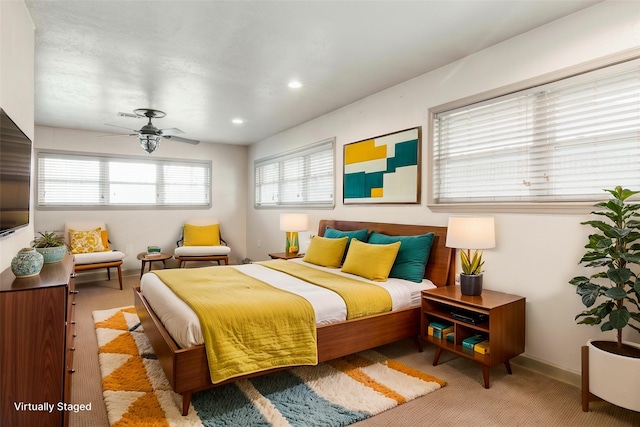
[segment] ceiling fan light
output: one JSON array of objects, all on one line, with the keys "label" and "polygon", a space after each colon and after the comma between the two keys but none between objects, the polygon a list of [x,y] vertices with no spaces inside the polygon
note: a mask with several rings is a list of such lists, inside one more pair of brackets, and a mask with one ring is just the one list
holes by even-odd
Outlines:
[{"label": "ceiling fan light", "polygon": [[160,141],[162,136],[156,135],[138,135],[140,144],[143,150],[150,154],[154,152],[159,146]]}]

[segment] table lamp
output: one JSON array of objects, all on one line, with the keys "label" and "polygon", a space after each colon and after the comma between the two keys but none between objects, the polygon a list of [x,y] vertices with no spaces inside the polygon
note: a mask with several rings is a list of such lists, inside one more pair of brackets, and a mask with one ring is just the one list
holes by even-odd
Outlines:
[{"label": "table lamp", "polygon": [[[461,292],[465,295],[480,295],[482,291],[482,268],[484,264],[482,260],[482,249],[495,248],[495,226],[493,217],[450,217],[448,223],[446,246],[453,248],[460,249],[460,253],[462,268],[460,279]],[[471,250],[474,251],[472,256]]]},{"label": "table lamp", "polygon": [[297,214],[292,213],[288,214],[280,214],[280,230],[286,232],[286,249],[285,251],[287,256],[293,256],[297,255],[299,248],[298,232],[308,230],[308,214]]}]

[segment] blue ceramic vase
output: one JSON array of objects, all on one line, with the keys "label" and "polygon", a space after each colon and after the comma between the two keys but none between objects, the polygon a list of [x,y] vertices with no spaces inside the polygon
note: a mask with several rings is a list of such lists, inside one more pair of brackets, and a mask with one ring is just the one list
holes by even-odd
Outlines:
[{"label": "blue ceramic vase", "polygon": [[17,278],[37,276],[39,274],[44,264],[44,257],[33,248],[22,248],[12,260],[11,265],[11,270]]}]

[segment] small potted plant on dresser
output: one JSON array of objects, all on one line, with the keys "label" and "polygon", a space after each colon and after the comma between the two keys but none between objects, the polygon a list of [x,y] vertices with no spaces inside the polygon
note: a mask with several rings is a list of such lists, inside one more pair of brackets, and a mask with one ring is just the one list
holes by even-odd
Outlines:
[{"label": "small potted plant on dresser", "polygon": [[640,412],[640,344],[623,340],[623,329],[631,329],[640,333],[640,232],[640,204],[631,203],[626,199],[638,193],[618,186],[613,190],[604,190],[611,194],[610,199],[596,204],[597,210],[591,214],[600,215],[603,219],[582,222],[599,231],[589,236],[588,250],[579,263],[598,270],[589,277],[582,276],[574,277],[570,282],[588,309],[574,316],[579,324],[600,325],[601,332],[616,331],[616,340],[589,340],[588,345],[583,348],[583,382],[582,403],[584,411],[588,411],[588,403],[592,394],[615,405]]},{"label": "small potted plant on dresser", "polygon": [[63,259],[68,250],[64,237],[57,232],[53,231],[49,232],[39,232],[39,236],[35,238],[32,244],[36,251],[42,254],[44,258],[44,263],[52,263],[60,261]]}]

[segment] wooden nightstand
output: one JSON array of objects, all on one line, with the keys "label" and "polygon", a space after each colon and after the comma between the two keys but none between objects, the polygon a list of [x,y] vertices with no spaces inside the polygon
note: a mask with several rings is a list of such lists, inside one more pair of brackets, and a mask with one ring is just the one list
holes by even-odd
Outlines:
[{"label": "wooden nightstand", "polygon": [[288,255],[284,252],[281,252],[277,253],[269,253],[268,255],[273,259],[284,259],[284,260],[304,257],[304,254]]},{"label": "wooden nightstand", "polygon": [[[437,346],[433,362],[435,367],[443,349],[483,365],[484,386],[489,389],[489,368],[504,363],[508,373],[512,374],[509,360],[524,352],[525,342],[525,297],[487,290],[483,290],[481,296],[466,296],[461,294],[459,286],[448,286],[435,289],[424,290],[422,294],[421,339]],[[434,321],[454,324],[454,342],[448,342],[445,336],[441,339],[428,335],[428,324]],[[489,354],[482,354],[462,346],[462,340],[477,334],[485,336],[489,339]],[[452,312],[479,314],[489,317],[480,323],[474,324],[452,317]]]}]

